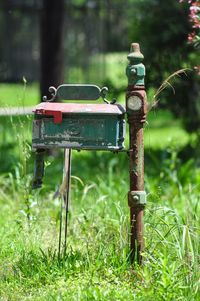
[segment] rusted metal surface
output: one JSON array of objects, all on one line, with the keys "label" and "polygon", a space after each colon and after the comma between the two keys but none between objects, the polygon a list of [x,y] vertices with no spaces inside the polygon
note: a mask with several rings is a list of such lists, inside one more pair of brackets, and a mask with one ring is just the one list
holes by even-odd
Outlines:
[{"label": "rusted metal surface", "polygon": [[130,150],[131,148],[130,155],[130,191],[128,196],[128,200],[130,208],[131,233],[130,239],[131,257],[132,262],[136,259],[140,264],[142,260],[142,253],[144,248],[143,233],[143,214],[144,206],[133,201],[131,195],[131,191],[144,191],[144,164],[143,141],[143,131],[142,124],[139,124],[139,119],[129,120],[130,128]]},{"label": "rusted metal surface", "polygon": [[131,261],[137,260],[138,264],[142,262],[142,253],[144,249],[143,220],[144,208],[146,201],[146,197],[144,189],[144,155],[143,132],[143,125],[146,119],[147,108],[144,84],[145,69],[143,64],[141,63],[143,56],[140,51],[138,44],[131,44],[131,53],[127,56],[130,61],[128,68],[130,70],[137,70],[138,66],[140,70],[135,73],[127,72],[126,73],[128,77],[128,84],[126,96],[126,105],[128,117],[130,141],[130,190],[128,194],[128,203],[130,207],[130,239]]}]

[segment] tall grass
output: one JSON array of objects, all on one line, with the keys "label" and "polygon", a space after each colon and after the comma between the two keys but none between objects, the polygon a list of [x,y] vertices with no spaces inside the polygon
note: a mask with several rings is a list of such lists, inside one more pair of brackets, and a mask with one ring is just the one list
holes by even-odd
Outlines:
[{"label": "tall grass", "polygon": [[[167,121],[168,115],[162,114],[154,117],[157,121],[149,120],[145,157],[146,167],[145,180],[148,197],[148,203],[145,212],[145,240],[144,263],[142,267],[129,265],[129,213],[127,201],[127,193],[129,189],[128,157],[125,153],[117,154],[102,152],[73,152],[71,196],[69,219],[68,243],[66,256],[59,259],[57,255],[60,206],[59,199],[52,198],[61,181],[62,162],[63,154],[59,152],[56,158],[49,157],[46,165],[44,187],[38,191],[31,191],[30,186],[32,178],[33,162],[30,143],[31,118],[0,119],[6,135],[1,132],[0,216],[0,300],[100,300],[135,300],[139,301],[162,300],[199,301],[199,208],[200,170],[194,159],[181,156],[182,149],[189,138],[174,120]],[[181,132],[183,140],[175,143],[168,137]],[[166,133],[160,138],[158,127]],[[153,147],[148,141],[148,137],[154,141]]]},{"label": "tall grass", "polygon": [[[27,217],[21,210],[27,211],[23,199],[24,188],[18,185],[15,189],[11,188],[17,180],[15,176],[1,179],[2,190],[6,191],[6,200],[1,194],[1,205],[3,209],[1,213],[1,279],[0,288],[2,298],[13,300],[46,300],[50,298],[57,300],[153,300],[198,300],[199,271],[198,267],[199,255],[199,213],[198,202],[199,180],[183,186],[181,182],[176,188],[172,168],[170,176],[163,180],[163,187],[168,185],[172,188],[161,193],[162,184],[159,189],[159,178],[151,183],[151,176],[147,176],[148,188],[150,194],[145,216],[145,232],[146,248],[144,254],[144,267],[130,266],[128,259],[129,252],[128,245],[129,222],[126,195],[128,188],[124,159],[117,158],[115,162],[111,160],[108,164],[108,173],[95,174],[87,180],[72,178],[72,193],[70,211],[68,248],[66,257],[61,260],[57,258],[59,211],[59,201],[52,201],[52,192],[43,191],[42,197],[37,193],[32,197],[35,203],[30,208],[31,222],[27,223]],[[78,166],[78,158],[74,157],[74,165]],[[168,167],[168,162],[164,162],[163,170]],[[181,203],[176,206],[177,202]]]}]

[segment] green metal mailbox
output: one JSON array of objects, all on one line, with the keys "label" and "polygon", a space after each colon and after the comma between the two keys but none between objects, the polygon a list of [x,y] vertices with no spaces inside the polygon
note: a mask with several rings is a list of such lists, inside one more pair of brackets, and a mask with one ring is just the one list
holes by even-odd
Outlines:
[{"label": "green metal mailbox", "polygon": [[48,102],[43,102],[34,108],[33,134],[32,145],[33,149],[65,148],[71,149],[102,150],[108,150],[112,151],[124,149],[125,125],[125,110],[123,106],[113,103],[109,103],[104,99],[107,103],[102,104],[86,103],[88,104],[78,103],[65,103],[53,102],[59,99],[66,100],[95,100],[104,95],[105,88],[101,89],[94,85],[62,85],[52,92],[54,92],[53,98]]}]

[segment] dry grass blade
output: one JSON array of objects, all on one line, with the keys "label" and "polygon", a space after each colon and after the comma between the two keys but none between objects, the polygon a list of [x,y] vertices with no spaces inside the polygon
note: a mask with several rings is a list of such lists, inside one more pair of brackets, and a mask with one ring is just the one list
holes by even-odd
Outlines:
[{"label": "dry grass blade", "polygon": [[159,101],[157,98],[160,93],[169,86],[172,88],[174,94],[175,94],[175,90],[171,83],[169,82],[177,76],[183,75],[181,74],[187,75],[186,71],[192,70],[188,68],[183,68],[185,69],[181,69],[173,73],[163,81],[163,82],[156,92],[153,97],[154,100],[152,102],[149,107],[149,111],[157,105]]}]

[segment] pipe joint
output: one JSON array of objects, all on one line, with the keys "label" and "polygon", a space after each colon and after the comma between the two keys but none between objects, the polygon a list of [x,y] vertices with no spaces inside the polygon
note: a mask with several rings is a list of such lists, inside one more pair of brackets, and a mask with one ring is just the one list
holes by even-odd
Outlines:
[{"label": "pipe joint", "polygon": [[146,192],[144,191],[129,191],[128,196],[128,203],[129,207],[132,207],[145,206],[147,202],[146,197]]}]

